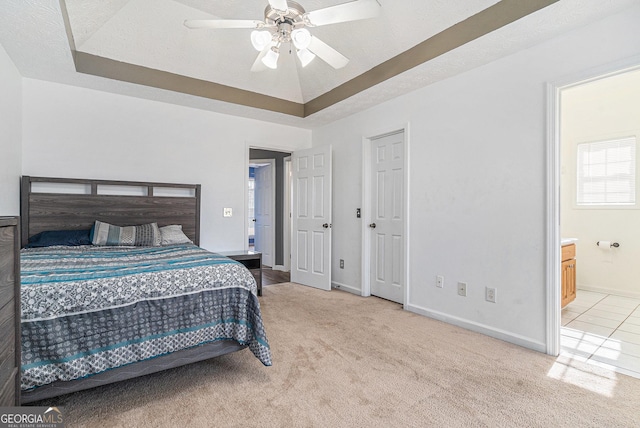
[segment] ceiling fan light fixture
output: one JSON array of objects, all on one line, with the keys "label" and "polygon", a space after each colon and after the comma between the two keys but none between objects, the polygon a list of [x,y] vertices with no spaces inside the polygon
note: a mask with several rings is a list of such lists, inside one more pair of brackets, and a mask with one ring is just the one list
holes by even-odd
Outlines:
[{"label": "ceiling fan light fixture", "polygon": [[279,56],[279,51],[277,47],[272,47],[262,59],[263,64],[269,68],[274,69],[278,68],[277,67],[277,63]]},{"label": "ceiling fan light fixture", "polygon": [[297,51],[297,55],[301,63],[302,67],[305,67],[317,56],[311,52],[307,49],[300,49]]},{"label": "ceiling fan light fixture", "polygon": [[272,36],[270,32],[265,30],[261,31],[255,30],[251,32],[251,42],[253,46],[256,50],[260,52],[266,48],[270,44],[272,40]]},{"label": "ceiling fan light fixture", "polygon": [[260,71],[267,67],[276,70],[279,57],[279,47],[284,44],[291,54],[294,48],[303,67],[309,64],[316,56],[336,70],[346,66],[350,60],[345,56],[310,33],[306,28],[372,18],[379,15],[381,7],[380,0],[347,0],[343,3],[307,12],[296,0],[267,0],[268,4],[264,11],[264,20],[213,19],[188,20],[183,24],[189,28],[232,29],[238,28],[254,30],[250,38],[252,45],[259,53],[251,67],[251,71]]},{"label": "ceiling fan light fixture", "polygon": [[295,29],[291,34],[291,38],[296,48],[300,50],[306,50],[311,42],[311,35],[309,31],[305,28]]}]

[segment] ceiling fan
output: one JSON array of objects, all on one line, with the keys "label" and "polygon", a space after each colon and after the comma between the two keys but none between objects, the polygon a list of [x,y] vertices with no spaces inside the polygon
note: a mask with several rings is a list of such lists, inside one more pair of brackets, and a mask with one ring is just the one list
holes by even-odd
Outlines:
[{"label": "ceiling fan", "polygon": [[294,48],[303,68],[307,65],[317,56],[336,69],[343,68],[350,60],[310,33],[306,27],[313,27],[364,19],[373,18],[379,14],[380,6],[378,0],[358,0],[308,12],[299,3],[289,0],[269,0],[264,13],[264,21],[254,20],[211,19],[205,20],[184,20],[184,25],[191,29],[255,29],[251,34],[251,42],[254,48],[260,52],[250,71],[263,71],[265,67],[276,69],[280,51],[283,45],[289,44],[290,48]]}]

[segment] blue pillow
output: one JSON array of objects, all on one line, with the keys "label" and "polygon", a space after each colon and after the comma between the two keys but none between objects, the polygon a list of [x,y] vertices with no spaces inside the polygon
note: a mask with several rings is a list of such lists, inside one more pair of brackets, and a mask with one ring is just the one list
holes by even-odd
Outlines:
[{"label": "blue pillow", "polygon": [[70,230],[48,231],[41,232],[29,238],[28,243],[24,248],[30,248],[45,247],[59,245],[70,246],[91,245],[92,243],[90,237],[91,229],[85,230]]}]

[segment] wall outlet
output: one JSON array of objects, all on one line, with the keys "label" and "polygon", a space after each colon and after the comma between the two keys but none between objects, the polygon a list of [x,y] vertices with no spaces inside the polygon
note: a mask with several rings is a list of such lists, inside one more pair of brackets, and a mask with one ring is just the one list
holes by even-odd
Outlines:
[{"label": "wall outlet", "polygon": [[223,217],[232,217],[232,208],[223,208]]},{"label": "wall outlet", "polygon": [[443,288],[444,282],[444,277],[440,275],[436,276],[436,287],[441,288]]},{"label": "wall outlet", "polygon": [[496,303],[497,292],[496,288],[485,287],[485,297],[486,301],[494,303]]},{"label": "wall outlet", "polygon": [[340,269],[344,269],[344,260],[342,259],[340,259],[339,263]]},{"label": "wall outlet", "polygon": [[458,282],[457,288],[458,292],[458,295],[467,297],[466,296],[467,294],[467,284],[464,282]]}]

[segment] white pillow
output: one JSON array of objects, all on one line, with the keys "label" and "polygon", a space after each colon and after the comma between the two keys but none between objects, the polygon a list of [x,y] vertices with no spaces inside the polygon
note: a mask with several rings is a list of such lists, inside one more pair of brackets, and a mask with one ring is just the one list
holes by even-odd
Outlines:
[{"label": "white pillow", "polygon": [[193,243],[187,236],[183,233],[181,225],[170,225],[159,228],[161,236],[161,244],[162,246],[178,244]]}]

